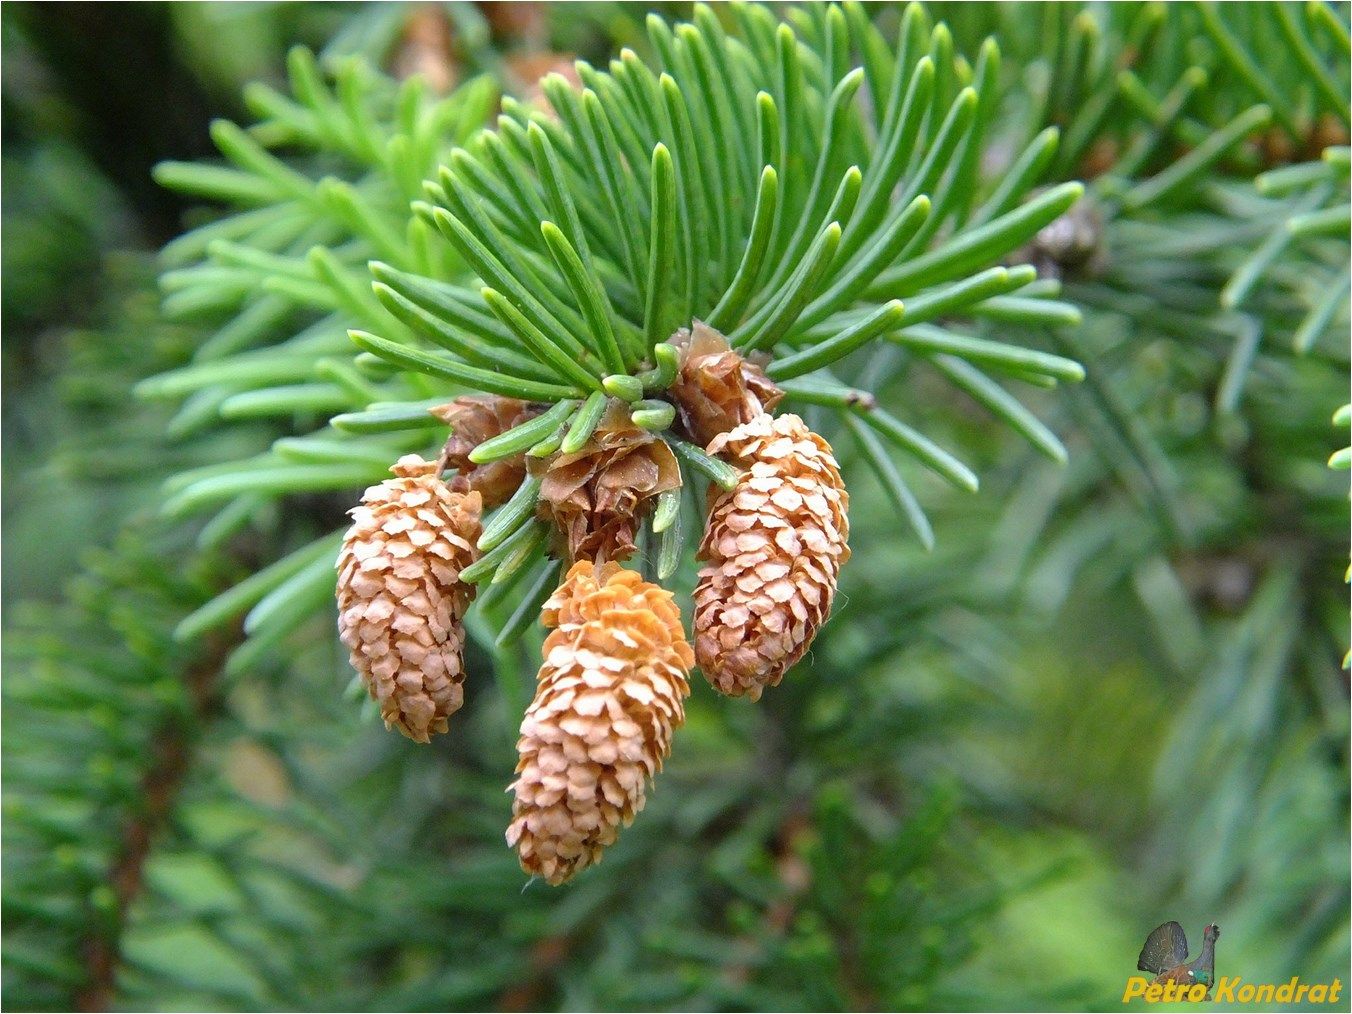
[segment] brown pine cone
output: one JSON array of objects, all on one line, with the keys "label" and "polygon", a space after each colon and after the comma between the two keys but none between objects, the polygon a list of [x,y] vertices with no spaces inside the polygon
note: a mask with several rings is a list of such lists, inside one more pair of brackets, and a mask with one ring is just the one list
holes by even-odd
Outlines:
[{"label": "brown pine cone", "polygon": [[451,481],[451,489],[460,492],[478,491],[487,509],[507,502],[526,476],[525,454],[518,454],[486,464],[477,464],[469,460],[469,454],[481,443],[500,434],[533,417],[539,411],[526,402],[494,395],[460,397],[449,403],[429,410],[432,415],[450,426],[451,432],[442,454],[446,466],[459,472]]},{"label": "brown pine cone", "polygon": [[478,492],[456,493],[437,477],[435,465],[409,454],[390,469],[396,476],[366,490],[361,504],[350,511],[353,521],[338,558],[339,633],[385,722],[417,742],[427,742],[432,733],[446,732],[450,715],[463,704],[463,618],[475,588],[459,581],[460,572],[476,559],[482,501]]},{"label": "brown pine cone", "polygon": [[521,725],[513,817],[505,838],[517,849],[523,870],[557,886],[596,861],[644,806],[646,784],[661,768],[675,729],[684,723],[683,699],[689,694],[687,676],[693,661],[671,593],[612,562],[596,566],[586,561],[575,563],[564,582],[543,607],[543,622],[553,629],[545,641],[537,691]]},{"label": "brown pine cone", "polygon": [[566,538],[570,559],[621,560],[633,553],[644,506],[651,498],[681,485],[680,467],[666,442],[633,424],[626,406],[614,400],[587,445],[577,452],[529,462],[531,469],[542,477],[538,511],[559,528]]},{"label": "brown pine cone", "polygon": [[707,452],[722,456],[745,469],[737,485],[713,501],[698,558],[709,562],[701,569],[695,593],[695,654],[709,682],[722,693],[758,699],[764,687],[777,685],[787,670],[805,654],[818,628],[829,616],[841,565],[848,559],[848,496],[830,446],[796,415],[788,414],[775,418],[765,414],[711,441]]},{"label": "brown pine cone", "polygon": [[695,320],[692,329],[680,329],[669,342],[681,352],[680,368],[669,392],[678,409],[683,426],[690,437],[702,446],[718,435],[773,409],[784,394],[766,375],[760,365],[732,350],[723,335],[702,322]]},{"label": "brown pine cone", "polygon": [[420,75],[437,95],[448,95],[460,77],[458,61],[455,55],[455,39],[450,17],[442,10],[430,4],[414,8],[407,17],[393,56],[393,70],[396,77],[401,80],[416,75]]}]

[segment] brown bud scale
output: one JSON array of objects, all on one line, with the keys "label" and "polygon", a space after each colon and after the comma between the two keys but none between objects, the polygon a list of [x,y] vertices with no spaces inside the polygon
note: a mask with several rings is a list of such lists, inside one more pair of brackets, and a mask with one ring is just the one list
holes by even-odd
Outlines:
[{"label": "brown bud scale", "polygon": [[530,462],[531,469],[541,477],[539,511],[563,533],[569,559],[622,560],[633,553],[643,511],[654,496],[681,486],[680,467],[666,442],[633,424],[627,407],[613,400],[589,442],[578,451]]},{"label": "brown bud scale", "polygon": [[768,378],[759,363],[732,350],[722,334],[700,321],[695,321],[691,329],[680,329],[669,341],[681,354],[677,376],[669,392],[678,409],[683,427],[688,435],[703,447],[715,437],[773,409],[784,393]]},{"label": "brown bud scale", "polygon": [[442,454],[443,464],[459,473],[451,480],[451,489],[460,492],[476,491],[482,495],[485,508],[491,508],[507,502],[526,476],[525,454],[520,453],[489,463],[477,464],[469,460],[470,453],[482,443],[534,417],[539,411],[528,402],[494,395],[464,396],[430,410],[431,414],[452,429]]}]

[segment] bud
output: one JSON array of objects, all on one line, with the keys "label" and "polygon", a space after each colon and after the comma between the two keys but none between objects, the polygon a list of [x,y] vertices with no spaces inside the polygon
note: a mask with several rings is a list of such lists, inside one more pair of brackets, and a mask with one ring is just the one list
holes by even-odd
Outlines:
[{"label": "bud", "polygon": [[351,653],[351,664],[360,673],[385,722],[417,742],[427,742],[432,733],[446,732],[449,716],[463,704],[463,618],[475,589],[459,581],[459,573],[476,559],[482,501],[479,492],[456,493],[438,478],[435,465],[409,454],[390,469],[396,476],[368,489],[360,505],[352,509],[353,525],[346,534],[338,560],[339,635]]},{"label": "bud", "polygon": [[677,406],[683,426],[690,437],[702,446],[707,445],[713,438],[773,409],[784,393],[767,377],[760,365],[732,350],[723,335],[702,322],[696,320],[690,330],[680,329],[669,342],[681,352],[680,367],[669,393]]},{"label": "bud", "polygon": [[766,413],[713,440],[707,452],[722,456],[744,470],[738,484],[715,499],[697,558],[705,561],[695,592],[695,655],[709,682],[722,693],[758,699],[764,687],[777,685],[787,670],[805,654],[818,628],[829,616],[841,565],[848,559],[848,497],[830,446],[794,414],[774,418]]},{"label": "bud", "polygon": [[586,561],[577,562],[543,609],[544,625],[554,628],[545,641],[536,695],[521,725],[513,817],[505,838],[517,849],[523,870],[558,885],[595,862],[644,805],[646,784],[661,768],[675,730],[684,722],[683,700],[689,693],[687,675],[693,659],[672,594],[612,561],[596,566]]},{"label": "bud", "polygon": [[441,454],[444,464],[458,473],[451,481],[451,489],[460,492],[478,491],[486,508],[498,506],[507,501],[522,483],[526,473],[525,456],[521,453],[489,463],[477,464],[469,460],[469,454],[480,444],[539,414],[528,402],[494,395],[464,396],[430,410],[431,414],[449,426],[452,431]]},{"label": "bud", "polygon": [[632,554],[646,501],[681,485],[680,467],[666,442],[634,424],[625,405],[613,400],[589,442],[573,454],[558,454],[530,466],[541,476],[540,510],[565,534],[569,555],[571,559],[621,560]]}]

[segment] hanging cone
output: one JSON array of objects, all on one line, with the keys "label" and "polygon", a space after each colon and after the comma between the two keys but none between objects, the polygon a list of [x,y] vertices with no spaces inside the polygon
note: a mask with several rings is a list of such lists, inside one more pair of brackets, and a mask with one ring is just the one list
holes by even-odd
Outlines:
[{"label": "hanging cone", "polygon": [[346,534],[337,564],[340,637],[351,653],[351,661],[379,706],[386,725],[421,743],[448,729],[448,718],[463,702],[463,618],[475,588],[459,581],[459,573],[476,559],[482,502],[478,492],[454,493],[436,475],[436,466],[410,454],[390,469],[396,476],[368,489],[360,505],[352,509],[353,525]]},{"label": "hanging cone", "polygon": [[773,409],[783,397],[783,392],[768,378],[759,364],[732,350],[722,334],[700,321],[695,321],[691,329],[680,329],[669,341],[681,353],[677,376],[668,393],[678,408],[683,427],[688,435],[702,447],[715,437]]},{"label": "hanging cone", "polygon": [[830,446],[792,413],[775,418],[766,414],[712,440],[707,452],[724,457],[745,470],[736,486],[713,501],[698,557],[709,563],[701,569],[695,593],[695,655],[708,680],[721,693],[758,699],[764,687],[777,685],[787,670],[806,652],[819,626],[829,617],[841,565],[848,559],[848,497]]},{"label": "hanging cone", "polygon": [[451,18],[444,10],[432,5],[412,8],[404,21],[402,36],[396,44],[392,60],[394,76],[401,80],[418,74],[436,95],[448,95],[460,78],[459,63],[455,55],[456,43]]},{"label": "hanging cone", "polygon": [[477,491],[482,495],[485,509],[504,504],[519,487],[526,474],[525,454],[521,453],[489,463],[477,464],[469,460],[469,455],[480,443],[497,436],[536,415],[538,411],[527,402],[494,395],[460,397],[449,403],[429,410],[432,415],[448,425],[452,430],[442,453],[445,466],[458,472],[449,485],[457,492]]},{"label": "hanging cone", "polygon": [[633,553],[644,507],[651,498],[681,485],[680,468],[670,448],[663,440],[635,425],[623,403],[614,401],[589,441],[580,451],[530,462],[530,469],[541,476],[540,511],[565,535],[570,559],[622,560]]},{"label": "hanging cone", "polygon": [[661,768],[675,729],[684,722],[683,698],[690,693],[686,676],[693,661],[671,593],[612,562],[597,566],[585,561],[577,563],[543,609],[544,625],[554,628],[545,641],[537,691],[521,725],[513,818],[505,837],[518,851],[523,871],[558,885],[595,862],[644,805],[646,784]]}]

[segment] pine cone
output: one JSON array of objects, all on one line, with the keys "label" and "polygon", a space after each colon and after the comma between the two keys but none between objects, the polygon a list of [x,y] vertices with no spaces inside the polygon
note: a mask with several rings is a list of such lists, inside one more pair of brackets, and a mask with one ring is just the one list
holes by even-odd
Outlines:
[{"label": "pine cone", "polygon": [[649,499],[681,485],[680,467],[666,442],[633,424],[626,406],[614,400],[588,444],[576,453],[555,455],[543,461],[532,461],[529,466],[542,477],[539,511],[565,534],[570,559],[621,560],[632,554],[643,507]]},{"label": "pine cone", "polygon": [[401,80],[419,74],[437,95],[448,95],[460,77],[458,62],[455,54],[456,42],[450,17],[442,10],[430,5],[414,8],[407,17],[393,56],[393,72]]},{"label": "pine cone", "polygon": [[386,723],[419,743],[447,730],[449,717],[463,702],[463,618],[475,589],[459,581],[459,572],[476,559],[482,501],[478,492],[456,493],[437,477],[435,465],[409,454],[390,469],[396,476],[366,490],[361,504],[350,511],[353,521],[337,561],[340,639],[351,650],[351,664],[361,674]]},{"label": "pine cone", "polygon": [[760,365],[732,350],[723,335],[702,322],[695,320],[692,329],[680,329],[669,343],[681,350],[681,365],[669,393],[678,407],[682,423],[689,436],[703,447],[718,435],[773,409],[784,393],[767,377]]},{"label": "pine cone", "polygon": [[694,595],[695,656],[712,686],[726,694],[758,699],[764,687],[777,685],[787,670],[804,655],[820,625],[829,617],[841,565],[848,559],[848,496],[829,445],[794,414],[773,418],[766,413],[711,441],[708,453],[724,455],[745,470],[735,488],[720,495],[712,504],[698,559],[705,560]]},{"label": "pine cone", "polygon": [[485,464],[471,462],[468,456],[479,444],[508,430],[538,414],[538,410],[526,402],[499,396],[462,396],[449,403],[429,410],[432,415],[449,425],[452,431],[441,454],[446,466],[459,472],[451,481],[451,488],[458,492],[478,491],[486,508],[498,506],[507,501],[522,483],[526,473],[525,454],[519,454]]},{"label": "pine cone", "polygon": [[576,563],[542,611],[545,625],[554,628],[545,641],[537,691],[521,725],[513,817],[506,836],[526,872],[558,885],[596,861],[645,803],[645,783],[661,769],[674,730],[684,723],[683,699],[690,693],[686,676],[693,661],[671,593],[612,562],[596,566],[586,561]]}]

